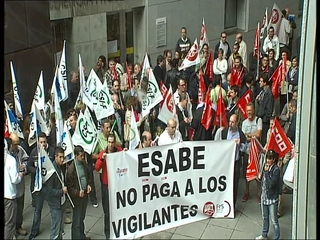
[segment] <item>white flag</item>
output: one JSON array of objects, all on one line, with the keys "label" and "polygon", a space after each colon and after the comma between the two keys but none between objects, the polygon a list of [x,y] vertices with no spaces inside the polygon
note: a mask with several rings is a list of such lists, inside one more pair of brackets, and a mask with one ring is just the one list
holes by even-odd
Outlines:
[{"label": "white flag", "polygon": [[[86,104],[86,106],[90,108],[90,110],[94,111],[93,107],[93,103],[91,99],[89,87],[88,88],[87,82],[85,79],[84,69],[82,63],[81,57],[79,53],[79,71],[80,85],[80,89],[78,98],[81,98],[81,101]],[[78,101],[77,99],[76,103]],[[81,91],[81,95],[80,93]]]},{"label": "white flag", "polygon": [[72,137],[72,141],[75,146],[78,145],[82,146],[87,153],[91,154],[93,149],[95,146],[97,138],[97,132],[95,126],[93,125],[91,120],[86,117],[81,111],[80,113],[77,122],[76,126],[75,131]]},{"label": "white flag", "polygon": [[[143,61],[143,65],[141,73],[141,77],[140,82],[140,84],[144,76],[146,76],[146,73],[149,68],[151,68],[148,56],[148,54],[146,53]],[[141,88],[141,83],[140,86]]]},{"label": "white flag", "polygon": [[269,29],[272,25],[274,27],[274,31],[277,36],[278,36],[279,28],[280,24],[282,20],[282,13],[279,7],[278,7],[275,2],[271,11],[271,15],[269,23],[267,28]]},{"label": "white flag", "polygon": [[204,18],[203,18],[201,30],[201,32],[199,44],[199,49],[202,49],[203,44],[205,43],[209,45],[209,41],[207,35],[207,31],[205,23]]},{"label": "white flag", "polygon": [[16,80],[14,68],[13,63],[14,62],[10,61],[11,75],[12,80],[12,84],[14,99],[15,112],[16,116],[22,120],[23,118],[23,114],[20,100],[18,88]]},{"label": "white flag", "polygon": [[130,131],[129,146],[129,150],[134,149],[139,145],[140,141],[140,133],[138,128],[137,125],[133,109],[132,107],[131,112],[131,116]]},{"label": "white flag", "polygon": [[56,172],[55,167],[54,167],[52,162],[49,157],[48,154],[42,146],[40,144],[40,151],[41,167],[42,183],[44,183]]},{"label": "white flag", "polygon": [[43,184],[42,175],[42,160],[40,150],[43,147],[40,145],[38,146],[36,146],[38,151],[37,152],[38,156],[37,160],[38,160],[37,162],[35,178],[34,189],[32,192],[33,193],[41,190],[42,188],[42,182]]},{"label": "white flag", "polygon": [[64,101],[68,99],[68,89],[67,74],[66,65],[66,61],[65,46],[66,42],[64,39],[64,43],[60,61],[57,78],[58,78],[58,82],[61,92],[61,100],[59,95],[59,101]]},{"label": "white flag", "polygon": [[38,134],[39,134],[42,132],[44,132],[48,137],[49,132],[45,122],[36,105],[34,104],[32,104],[31,111],[31,119],[29,131],[29,135],[28,142],[29,146],[34,145],[32,144],[36,143]]},{"label": "white flag", "polygon": [[34,97],[32,105],[33,105],[34,102],[39,110],[44,110],[45,106],[45,99],[44,84],[43,75],[43,71],[41,71],[40,75],[36,89],[35,94],[34,92]]},{"label": "white flag", "polygon": [[6,112],[7,123],[8,131],[9,134],[14,133],[15,133],[19,136],[17,137],[24,139],[24,136],[19,124],[19,122],[12,111],[4,99],[4,104]]},{"label": "white flag", "polygon": [[[115,113],[115,109],[114,108],[113,103],[106,81],[104,81],[104,84],[97,84],[97,90],[96,90],[98,99],[97,106],[96,104],[94,110],[97,120],[101,120],[102,119],[110,116]],[[97,81],[100,82],[100,81],[101,80]]]},{"label": "white flag", "polygon": [[67,122],[66,120],[64,123],[64,124],[62,136],[61,144],[60,144],[64,151],[65,155],[65,160],[66,162],[74,159],[74,147],[70,133],[68,129]]},{"label": "white flag", "polygon": [[174,103],[172,88],[170,84],[169,90],[166,91],[164,98],[164,100],[159,112],[158,119],[162,121],[163,123],[167,124],[168,119],[173,118],[177,120],[177,122],[179,122],[177,117],[176,110],[176,106]]},{"label": "white flag", "polygon": [[181,64],[178,70],[180,71],[181,70],[200,63],[199,50],[200,52],[199,46],[197,42],[197,39],[195,39],[194,43],[191,47],[187,55]]},{"label": "white flag", "polygon": [[82,86],[84,87],[82,88],[83,94],[83,103],[85,103],[93,112],[95,105],[97,105],[97,87],[97,80],[101,85],[101,82],[97,75],[96,74],[93,68],[92,68],[88,77],[87,81],[84,81]]},{"label": "white flag", "polygon": [[158,85],[152,70],[151,68],[149,71],[149,77],[147,93],[140,96],[141,97],[142,109],[142,117],[145,117],[150,111],[150,110],[163,100],[163,97],[161,93]]}]

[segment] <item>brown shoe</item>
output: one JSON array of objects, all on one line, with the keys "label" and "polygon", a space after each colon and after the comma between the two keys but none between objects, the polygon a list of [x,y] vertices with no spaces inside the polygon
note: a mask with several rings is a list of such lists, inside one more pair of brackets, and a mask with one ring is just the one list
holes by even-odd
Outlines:
[{"label": "brown shoe", "polygon": [[72,221],[69,217],[65,217],[64,223],[67,224],[71,224],[72,222]]},{"label": "brown shoe", "polygon": [[17,231],[18,234],[24,236],[28,235],[27,234],[27,230],[23,229],[24,228],[19,228]]}]

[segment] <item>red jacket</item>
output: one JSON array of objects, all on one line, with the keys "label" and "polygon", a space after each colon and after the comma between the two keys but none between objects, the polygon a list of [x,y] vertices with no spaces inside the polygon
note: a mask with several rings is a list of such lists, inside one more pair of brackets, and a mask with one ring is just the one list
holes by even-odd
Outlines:
[{"label": "red jacket", "polygon": [[[108,180],[107,167],[106,160],[108,159],[103,159],[102,157],[105,152],[106,154],[106,150],[104,150],[100,152],[97,160],[95,164],[95,169],[96,171],[100,171],[102,168],[102,180],[103,184],[107,185],[108,187]],[[116,152],[124,150],[120,147],[114,147],[116,148]]]}]

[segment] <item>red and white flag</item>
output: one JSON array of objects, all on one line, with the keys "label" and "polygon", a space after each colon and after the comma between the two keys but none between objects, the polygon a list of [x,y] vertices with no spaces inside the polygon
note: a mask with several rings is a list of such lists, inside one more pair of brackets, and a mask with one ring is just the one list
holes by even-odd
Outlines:
[{"label": "red and white flag", "polygon": [[169,118],[173,118],[177,120],[178,122],[178,119],[176,113],[176,106],[174,103],[173,95],[171,86],[170,84],[169,90],[167,90],[164,96],[164,100],[162,102],[161,109],[160,107],[158,118],[160,120],[164,123],[167,124],[167,122]]},{"label": "red and white flag", "polygon": [[261,58],[260,43],[260,23],[259,21],[257,26],[255,40],[254,44],[253,57],[255,57],[257,60]]},{"label": "red and white flag", "polygon": [[248,117],[246,111],[246,105],[250,102],[252,102],[252,92],[249,88],[244,95],[238,100],[237,105],[238,108],[242,113],[244,117],[244,119],[247,119]]},{"label": "red and white flag", "polygon": [[213,124],[219,127],[224,126],[222,127],[227,128],[228,126],[227,114],[225,104],[222,95],[222,88],[220,88],[219,92],[219,96],[217,102],[217,109],[215,119],[215,123]]},{"label": "red and white flag", "polygon": [[205,23],[204,18],[203,18],[201,30],[201,32],[199,44],[199,48],[202,49],[203,44],[206,43],[209,45],[209,41],[207,37],[207,31]]},{"label": "red and white flag", "polygon": [[233,66],[231,70],[231,79],[230,86],[237,85],[240,87],[241,87],[242,81],[244,74],[244,68],[243,66],[239,72],[233,64]]},{"label": "red and white flag", "polygon": [[250,181],[256,179],[260,170],[259,163],[261,155],[263,151],[263,147],[257,138],[253,137],[255,138],[252,138],[250,146],[249,158],[247,167],[246,176],[247,181]]},{"label": "red and white flag", "polygon": [[271,11],[271,15],[269,23],[267,28],[269,29],[272,25],[275,33],[278,37],[279,27],[282,20],[282,13],[279,7],[278,7],[275,2]]},{"label": "red and white flag", "polygon": [[279,158],[284,157],[288,152],[292,151],[294,145],[293,144],[287,136],[280,123],[278,119],[276,118],[275,117],[274,126],[272,129],[269,141],[267,147],[268,150],[273,150],[279,154]]},{"label": "red and white flag", "polygon": [[194,43],[191,47],[187,55],[181,64],[178,70],[180,71],[181,70],[200,63],[200,59],[199,54],[200,49],[198,43],[197,44],[197,39],[195,39]]},{"label": "red and white flag", "polygon": [[211,81],[211,83],[214,79],[213,63],[213,53],[214,52],[210,51],[208,59],[206,64],[205,73],[209,78]]},{"label": "red and white flag", "polygon": [[266,6],[265,14],[261,24],[260,34],[260,38],[263,38],[264,36],[265,29],[267,28],[268,24],[268,17],[267,8]]}]

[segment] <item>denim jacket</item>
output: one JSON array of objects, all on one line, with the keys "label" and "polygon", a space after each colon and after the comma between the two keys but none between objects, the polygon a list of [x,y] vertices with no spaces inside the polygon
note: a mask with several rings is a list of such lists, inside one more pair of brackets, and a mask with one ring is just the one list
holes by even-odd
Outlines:
[{"label": "denim jacket", "polygon": [[279,194],[280,194],[280,190],[282,187],[281,185],[280,170],[277,164],[276,163],[271,167],[270,171],[268,171],[264,170],[263,173],[265,177],[266,191],[268,200],[269,199],[277,199]]}]

